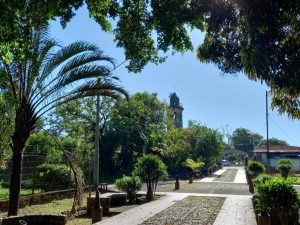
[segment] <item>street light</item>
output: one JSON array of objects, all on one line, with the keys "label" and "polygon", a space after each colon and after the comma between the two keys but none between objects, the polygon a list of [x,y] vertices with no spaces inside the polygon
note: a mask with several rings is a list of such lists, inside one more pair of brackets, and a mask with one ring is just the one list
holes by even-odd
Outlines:
[{"label": "street light", "polygon": [[[95,197],[95,203],[92,212],[92,223],[94,223],[102,220],[102,215],[103,213],[102,208],[100,203],[99,190],[99,149],[100,129],[100,125],[99,127],[100,119],[100,98],[99,91],[97,92],[96,107],[96,114],[95,143],[95,150],[94,169],[94,181],[96,190]],[[98,86],[100,82],[100,78],[97,78],[97,84]]]}]

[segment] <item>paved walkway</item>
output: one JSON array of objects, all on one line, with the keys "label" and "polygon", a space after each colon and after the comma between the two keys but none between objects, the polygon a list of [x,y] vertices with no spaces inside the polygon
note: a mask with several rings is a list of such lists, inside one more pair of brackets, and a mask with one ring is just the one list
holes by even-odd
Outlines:
[{"label": "paved walkway", "polygon": [[[190,195],[199,196],[216,196],[227,197],[213,225],[256,225],[255,215],[254,214],[250,195],[235,195],[213,194],[186,193],[170,192],[166,192],[163,194],[167,195],[158,200],[144,204],[120,214],[107,219],[96,224],[101,225],[114,225],[118,224],[127,225],[139,225],[144,221],[165,209],[172,205],[177,201],[179,201]],[[237,183],[244,183],[246,179],[245,174],[243,168],[239,168],[238,172],[234,181],[236,185],[240,185]],[[224,171],[219,171],[220,175],[227,169],[225,167]]]},{"label": "paved walkway", "polygon": [[238,196],[234,197],[232,196],[228,196],[225,201],[213,225],[256,225],[255,215],[254,214],[250,196]]},{"label": "paved walkway", "polygon": [[213,173],[211,177],[206,177],[200,180],[194,180],[194,182],[211,182],[218,176],[219,176],[227,170],[225,169],[221,169],[219,170],[214,173]]}]

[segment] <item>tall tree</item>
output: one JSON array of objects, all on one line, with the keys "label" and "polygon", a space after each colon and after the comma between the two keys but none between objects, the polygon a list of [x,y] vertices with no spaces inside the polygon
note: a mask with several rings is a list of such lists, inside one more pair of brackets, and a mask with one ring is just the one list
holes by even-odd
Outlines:
[{"label": "tall tree", "polygon": [[[72,100],[98,94],[103,95],[107,95],[118,98],[120,93],[127,95],[124,89],[118,86],[114,82],[118,79],[110,74],[111,69],[107,66],[99,65],[99,61],[104,61],[113,64],[113,59],[104,55],[102,51],[96,46],[92,44],[84,42],[76,42],[60,49],[55,51],[58,47],[57,43],[52,39],[49,38],[46,29],[35,29],[28,25],[26,31],[30,41],[26,53],[22,57],[17,53],[12,55],[12,59],[9,63],[5,60],[0,60],[0,72],[1,76],[4,80],[5,91],[13,98],[15,105],[15,120],[11,146],[13,153],[13,163],[10,184],[9,208],[8,215],[17,215],[19,198],[22,167],[22,156],[25,144],[31,133],[34,130],[37,120],[50,110],[57,106]],[[93,78],[97,77],[101,80],[98,82]]]},{"label": "tall tree", "polygon": [[243,128],[237,128],[233,133],[231,137],[231,143],[235,149],[237,149],[245,152],[249,155],[251,155],[254,149],[254,147],[258,145],[258,144],[263,138],[260,134],[251,132],[250,130]]},{"label": "tall tree", "polygon": [[164,135],[163,142],[165,146],[164,147],[164,160],[165,162],[168,166],[169,173],[174,174],[178,173],[182,167],[182,162],[184,162],[188,157],[191,153],[191,143],[189,137],[189,131],[186,129],[178,129],[174,126],[169,126],[167,131]]},{"label": "tall tree", "polygon": [[131,172],[138,157],[141,157],[143,153],[148,153],[151,147],[160,147],[154,145],[159,143],[157,143],[157,135],[166,130],[167,122],[167,105],[157,100],[157,94],[152,94],[146,92],[142,93],[136,93],[128,101],[118,102],[112,110],[112,116],[110,125],[112,129],[110,134],[116,138],[115,143],[121,147],[119,158],[121,164],[122,172],[127,174]]},{"label": "tall tree", "polygon": [[[92,159],[95,141],[95,123],[96,111],[95,107],[96,97],[87,97],[89,98],[78,99],[63,105],[61,105],[55,109],[55,111],[48,116],[48,123],[50,132],[59,138],[64,138],[64,144],[67,139],[68,141],[70,149],[74,154],[74,157],[84,173],[87,180],[90,176],[92,167],[91,162]],[[114,102],[112,99],[106,96],[101,99],[100,106],[100,161],[101,169],[107,172],[112,166],[112,159],[114,142],[110,140],[110,136],[108,132],[109,128],[110,115]]]},{"label": "tall tree", "polygon": [[[270,145],[288,145],[288,143],[284,140],[279,139],[272,137],[274,138],[270,138],[268,141]],[[262,139],[258,144],[257,147],[262,147],[267,145],[267,141],[266,139]]]},{"label": "tall tree", "polygon": [[194,160],[201,159],[205,163],[204,166],[207,169],[211,168],[214,165],[219,161],[225,147],[222,134],[217,130],[212,129],[202,125],[194,121],[189,121],[188,128],[190,132],[189,136],[191,145],[191,154]]}]

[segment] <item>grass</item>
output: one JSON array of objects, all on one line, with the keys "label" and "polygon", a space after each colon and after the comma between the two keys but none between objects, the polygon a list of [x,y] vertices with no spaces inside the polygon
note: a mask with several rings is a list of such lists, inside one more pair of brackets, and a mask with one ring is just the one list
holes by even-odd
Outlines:
[{"label": "grass", "polygon": [[290,177],[294,185],[295,184],[300,185],[300,177],[298,176],[292,176]]},{"label": "grass", "polygon": [[[70,211],[73,203],[73,198],[69,198],[67,199],[59,200],[55,200],[49,203],[40,205],[35,205],[27,206],[23,208],[19,209],[19,214],[60,214],[65,211]],[[87,195],[86,194],[83,198],[83,202],[82,204],[83,206],[86,205],[86,199]],[[0,213],[0,218],[6,216],[6,212],[4,213]]]},{"label": "grass", "polygon": [[[0,200],[5,200],[9,198],[9,189],[7,188],[0,187]],[[21,189],[21,196],[31,195],[32,193],[32,189]],[[40,193],[41,191],[41,189],[35,189],[35,193]]]},{"label": "grass", "polygon": [[[300,185],[300,174],[289,174],[288,178],[290,179],[292,183],[296,185]],[[281,177],[281,174],[279,173],[275,173],[271,175],[274,176]]]},{"label": "grass", "polygon": [[[19,209],[19,214],[24,214],[22,215],[31,214],[62,214],[62,212],[70,211],[73,203],[73,198],[68,198],[70,199],[56,200],[46,204],[38,205],[27,206],[24,208]],[[111,216],[125,211],[129,209],[145,203],[147,202],[145,196],[139,196],[139,201],[137,204],[127,205],[122,206],[118,207],[110,208],[110,213],[112,214],[108,217],[103,217],[103,219],[109,218]],[[91,218],[87,218],[86,216],[86,212],[85,211],[81,211],[79,216],[73,219],[70,219],[67,223],[67,225],[90,225],[91,223]],[[82,206],[86,206],[86,202],[88,194],[85,194],[83,198]],[[1,212],[0,210],[0,218],[7,216],[7,212]],[[155,196],[155,200],[159,198],[161,196]]]}]

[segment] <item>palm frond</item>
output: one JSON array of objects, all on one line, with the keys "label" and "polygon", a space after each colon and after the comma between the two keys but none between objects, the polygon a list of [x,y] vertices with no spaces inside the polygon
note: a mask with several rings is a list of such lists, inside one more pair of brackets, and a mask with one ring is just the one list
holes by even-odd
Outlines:
[{"label": "palm frond", "polygon": [[110,57],[103,55],[103,52],[99,50],[100,51],[88,52],[84,52],[84,53],[74,57],[68,63],[63,66],[59,72],[59,74],[64,74],[75,68],[83,65],[89,63],[99,61],[104,61],[108,62],[113,65],[113,68],[115,68],[115,66],[114,59]]},{"label": "palm frond", "polygon": [[109,70],[108,68],[104,66],[94,65],[84,65],[69,72],[69,73],[59,76],[59,75],[45,86],[43,87],[39,93],[36,93],[36,96],[41,96],[38,98],[34,98],[35,102],[32,102],[34,108],[37,108],[39,104],[49,97],[54,94],[57,95],[61,95],[61,91],[65,90],[63,89],[68,89],[72,88],[69,86],[77,85],[80,81],[93,78],[100,77],[101,79],[105,79],[109,82],[111,80],[109,76]]},{"label": "palm frond", "polygon": [[37,110],[34,111],[36,111],[36,115],[40,117],[48,111],[60,105],[68,102],[73,100],[89,96],[95,96],[97,95],[110,97],[116,100],[120,99],[122,94],[127,100],[129,97],[127,91],[123,88],[105,80],[103,80],[98,82],[94,81],[86,82],[86,83],[75,88],[71,91],[68,92],[63,95],[57,96],[52,98],[48,98],[48,101],[43,101],[44,105]]},{"label": "palm frond", "polygon": [[42,86],[43,82],[41,78],[40,77],[41,74],[40,73],[41,68],[44,66],[45,62],[45,61],[49,60],[49,52],[59,44],[53,39],[50,39],[45,42],[45,44],[39,49],[38,49],[36,62],[34,62],[32,66],[31,73],[28,77],[29,79],[27,83],[27,87],[29,99],[30,99],[35,92]]},{"label": "palm frond", "polygon": [[41,73],[41,75],[40,80],[43,81],[57,68],[62,65],[65,61],[83,52],[90,51],[100,51],[96,45],[85,42],[81,42],[79,41],[64,47],[57,52],[45,65]]},{"label": "palm frond", "polygon": [[[127,92],[121,87],[114,83],[120,79],[110,74],[115,67],[114,59],[104,54],[95,44],[79,41],[62,48],[59,45],[55,40],[49,38],[47,29],[35,30],[31,29],[31,43],[28,50],[30,53],[26,61],[15,59],[10,63],[0,62],[0,82],[5,84],[11,94],[15,99],[18,106],[27,105],[30,109],[30,124],[34,124],[37,118],[38,118],[51,109],[58,105],[81,97],[98,95],[109,96],[117,100],[122,95],[128,98]],[[1,82],[3,75],[5,81]]]}]

